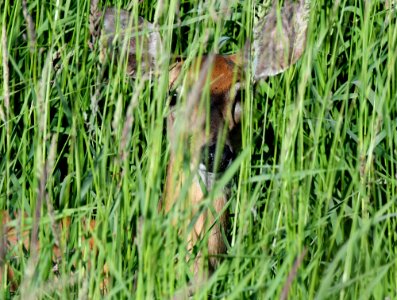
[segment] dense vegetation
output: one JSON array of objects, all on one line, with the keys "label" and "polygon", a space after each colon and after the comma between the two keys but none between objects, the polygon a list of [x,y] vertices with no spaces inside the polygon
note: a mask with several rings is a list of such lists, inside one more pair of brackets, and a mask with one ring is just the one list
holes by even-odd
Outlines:
[{"label": "dense vegetation", "polygon": [[[186,258],[186,246],[168,217],[158,212],[158,203],[162,195],[169,151],[165,120],[169,113],[168,66],[178,54],[188,59],[204,53],[232,53],[241,49],[252,34],[252,26],[261,9],[266,11],[270,1],[184,1],[126,1],[98,4],[100,10],[106,6],[119,6],[158,24],[164,43],[164,69],[158,77],[132,79],[124,74],[124,69],[113,61],[100,63],[99,39],[93,35],[100,25],[93,22],[89,1],[0,1],[1,38],[0,97],[0,208],[11,213],[22,210],[26,215],[13,221],[14,226],[30,229],[39,226],[40,251],[31,255],[21,245],[1,258],[8,262],[0,267],[4,275],[11,267],[20,288],[13,292],[9,280],[1,282],[0,299],[17,295],[22,299],[49,298],[100,298],[104,263],[109,268],[109,283],[104,297],[150,299],[169,298],[188,285],[192,270]],[[233,216],[230,228],[230,245],[222,265],[196,293],[195,298],[243,298],[320,299],[327,298],[356,299],[361,298],[392,299],[397,297],[397,61],[397,39],[396,12],[393,1],[373,0],[312,0],[306,52],[296,65],[282,74],[253,85],[247,68],[247,84],[243,96],[242,151],[236,162],[218,184],[231,186],[229,208]],[[63,253],[57,271],[53,272],[52,249],[56,240]],[[67,216],[72,220],[69,229],[58,230],[54,223]],[[87,238],[93,236],[98,249],[88,252]],[[96,226],[91,230],[84,226],[84,220],[96,219]]]}]

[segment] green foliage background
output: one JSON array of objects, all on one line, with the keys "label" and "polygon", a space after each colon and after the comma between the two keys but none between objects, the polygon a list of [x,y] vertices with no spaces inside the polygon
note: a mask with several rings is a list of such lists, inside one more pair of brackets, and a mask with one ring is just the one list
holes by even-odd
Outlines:
[{"label": "green foliage background", "polygon": [[[100,63],[99,40],[91,37],[94,27],[90,27],[90,3],[86,1],[28,1],[24,17],[24,1],[0,1],[1,39],[0,102],[0,208],[11,213],[22,210],[27,215],[12,222],[18,228],[33,228],[35,211],[41,211],[39,226],[40,251],[33,257],[26,253],[22,244],[4,257],[3,276],[11,267],[21,288],[13,293],[7,280],[1,281],[0,298],[101,298],[102,269],[105,261],[109,268],[110,283],[105,298],[168,299],[186,287],[192,275],[183,240],[171,222],[171,217],[160,214],[157,207],[162,194],[169,150],[164,121],[169,113],[168,66],[178,54],[188,61],[204,53],[232,53],[240,50],[250,36],[258,7],[265,4],[251,1],[117,1],[98,4],[99,9],[111,6],[125,8],[157,24],[164,42],[164,71],[150,80],[128,78],[122,65]],[[288,290],[290,299],[367,299],[397,298],[396,218],[397,214],[397,84],[396,79],[397,37],[396,14],[392,1],[312,0],[306,52],[296,65],[283,74],[253,85],[248,74],[243,100],[242,153],[220,182],[219,189],[229,182],[232,190],[229,205],[232,215],[229,250],[221,266],[197,292],[193,298],[256,299],[283,298]],[[58,272],[53,272],[51,248],[58,239],[63,253]],[[54,223],[66,216],[71,217],[70,236],[66,239],[66,231],[55,230]],[[87,236],[93,236],[98,247],[96,253],[87,251]],[[92,231],[83,226],[83,219],[95,218],[97,225]],[[179,212],[181,219],[187,218],[189,212]],[[32,23],[27,22],[26,12],[30,14]]]}]

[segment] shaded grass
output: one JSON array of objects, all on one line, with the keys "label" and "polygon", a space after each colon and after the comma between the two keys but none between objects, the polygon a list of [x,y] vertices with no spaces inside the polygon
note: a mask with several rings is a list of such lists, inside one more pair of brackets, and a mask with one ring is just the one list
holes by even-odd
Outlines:
[{"label": "shaded grass", "polygon": [[[137,6],[125,2],[117,4],[159,24],[164,43],[164,63],[161,75],[147,80],[126,78],[124,66],[111,61],[104,65],[99,62],[98,40],[90,47],[89,2],[43,3],[35,0],[27,3],[35,34],[23,14],[21,0],[12,3],[2,1],[1,25],[6,33],[2,35],[1,57],[7,61],[1,68],[1,100],[2,118],[0,128],[0,206],[10,212],[22,210],[27,214],[14,223],[21,228],[34,228],[36,221],[41,248],[37,256],[29,257],[21,245],[5,258],[11,263],[22,288],[15,293],[22,298],[99,298],[105,260],[109,267],[110,283],[107,297],[144,298],[168,298],[185,286],[192,275],[187,261],[183,235],[171,225],[174,214],[183,222],[190,212],[176,211],[165,217],[157,212],[157,206],[162,194],[169,150],[164,121],[168,113],[168,66],[174,54],[182,54],[188,62],[198,55],[210,52],[231,53],[241,48],[251,33],[253,19],[252,2],[184,1],[177,7],[177,1],[164,2],[143,2]],[[230,247],[222,265],[197,294],[196,298],[273,298],[281,296],[297,258],[307,250],[288,291],[291,298],[396,298],[396,173],[397,113],[396,68],[397,46],[396,12],[380,1],[313,1],[306,52],[297,65],[283,74],[252,86],[248,75],[244,98],[242,136],[243,154],[237,161],[235,171],[226,173],[218,188],[231,181],[232,193],[229,206],[232,215]],[[51,249],[57,235],[64,252],[57,276],[52,270]],[[66,216],[73,217],[68,238],[65,230],[54,229],[53,222]],[[95,218],[97,225],[91,232],[81,224],[83,218]],[[96,253],[89,253],[86,238],[93,235],[98,248]],[[1,298],[11,298],[10,283],[2,282]],[[183,151],[184,140],[176,147]]]}]

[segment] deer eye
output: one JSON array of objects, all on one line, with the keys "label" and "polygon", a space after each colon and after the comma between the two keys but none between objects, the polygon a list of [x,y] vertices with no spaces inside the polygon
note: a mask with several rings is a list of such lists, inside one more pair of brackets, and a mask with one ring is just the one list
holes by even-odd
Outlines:
[{"label": "deer eye", "polygon": [[170,101],[170,105],[171,107],[176,105],[177,104],[178,96],[178,92],[175,90],[171,90],[173,91],[170,91],[169,95]]}]

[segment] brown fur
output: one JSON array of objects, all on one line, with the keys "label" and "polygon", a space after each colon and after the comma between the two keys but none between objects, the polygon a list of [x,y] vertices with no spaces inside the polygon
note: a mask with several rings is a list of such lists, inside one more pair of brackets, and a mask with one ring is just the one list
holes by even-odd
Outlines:
[{"label": "brown fur", "polygon": [[[204,136],[200,129],[194,138],[195,144],[193,148],[198,149],[212,139],[216,139],[218,131],[227,123],[229,131],[234,129],[234,127],[239,125],[234,123],[231,117],[232,102],[235,99],[230,97],[230,92],[235,83],[240,80],[239,68],[235,63],[237,55],[229,56],[215,55],[208,70],[209,82],[210,101],[220,101],[219,105],[220,110],[217,114],[212,112],[210,123],[210,132],[209,136]],[[191,250],[207,233],[208,237],[207,247],[209,268],[213,270],[219,265],[220,260],[218,256],[225,253],[227,249],[222,232],[227,228],[228,216],[228,212],[224,210],[227,200],[227,195],[224,193],[215,198],[212,203],[213,208],[216,215],[213,215],[209,209],[205,209],[197,219],[192,231],[188,235],[188,249]],[[172,151],[168,167],[163,207],[165,214],[169,212],[175,204],[181,188],[186,182],[185,176],[182,170],[175,169],[177,163]],[[191,218],[194,218],[202,204],[204,198],[204,194],[197,178],[195,178],[191,184],[188,194],[188,198],[183,201],[188,206],[181,209],[191,211]],[[192,66],[187,75],[191,79],[191,83],[196,81],[194,72],[198,69],[203,72],[204,66],[210,58],[205,56],[199,62],[195,62]],[[170,79],[170,86],[172,87],[178,76],[184,62],[180,62],[171,68]],[[200,251],[199,252],[194,263],[194,273],[198,274],[200,267],[206,264]],[[172,115],[170,115],[167,124],[168,130],[172,134],[174,123]],[[193,161],[192,166],[192,172],[197,164],[195,155],[191,152]],[[197,106],[194,111],[200,111]],[[198,100],[196,106],[201,105]],[[214,224],[216,218],[218,221]]]},{"label": "brown fur", "polygon": [[[16,282],[14,273],[12,267],[6,263],[8,257],[12,256],[16,248],[21,245],[24,249],[24,250],[33,253],[31,247],[35,245],[34,253],[40,253],[40,240],[35,243],[31,243],[31,233],[30,229],[24,229],[22,230],[15,226],[10,225],[11,222],[20,220],[21,216],[17,213],[12,216],[11,217],[7,211],[1,211],[2,225],[2,230],[3,234],[0,247],[5,250],[5,258],[3,266],[7,268],[7,280],[10,284],[10,291],[15,292],[19,286],[18,282]],[[65,217],[56,224],[57,228],[55,230],[61,232],[65,231],[67,241],[69,234],[69,229],[71,221],[71,217]],[[63,258],[63,252],[60,245],[54,244],[52,251],[53,255],[52,259],[54,264],[54,269],[58,268],[58,262]],[[94,231],[96,224],[95,220],[89,220],[89,223],[83,218],[83,228],[87,231]],[[103,272],[105,277],[101,285],[103,291],[107,289],[108,281],[108,266],[105,264]],[[96,248],[93,237],[89,237],[88,241],[89,251],[96,251]],[[0,283],[3,283],[3,271],[0,274]],[[86,238],[82,237],[82,242],[84,242]],[[26,214],[24,218],[29,218]]]}]

